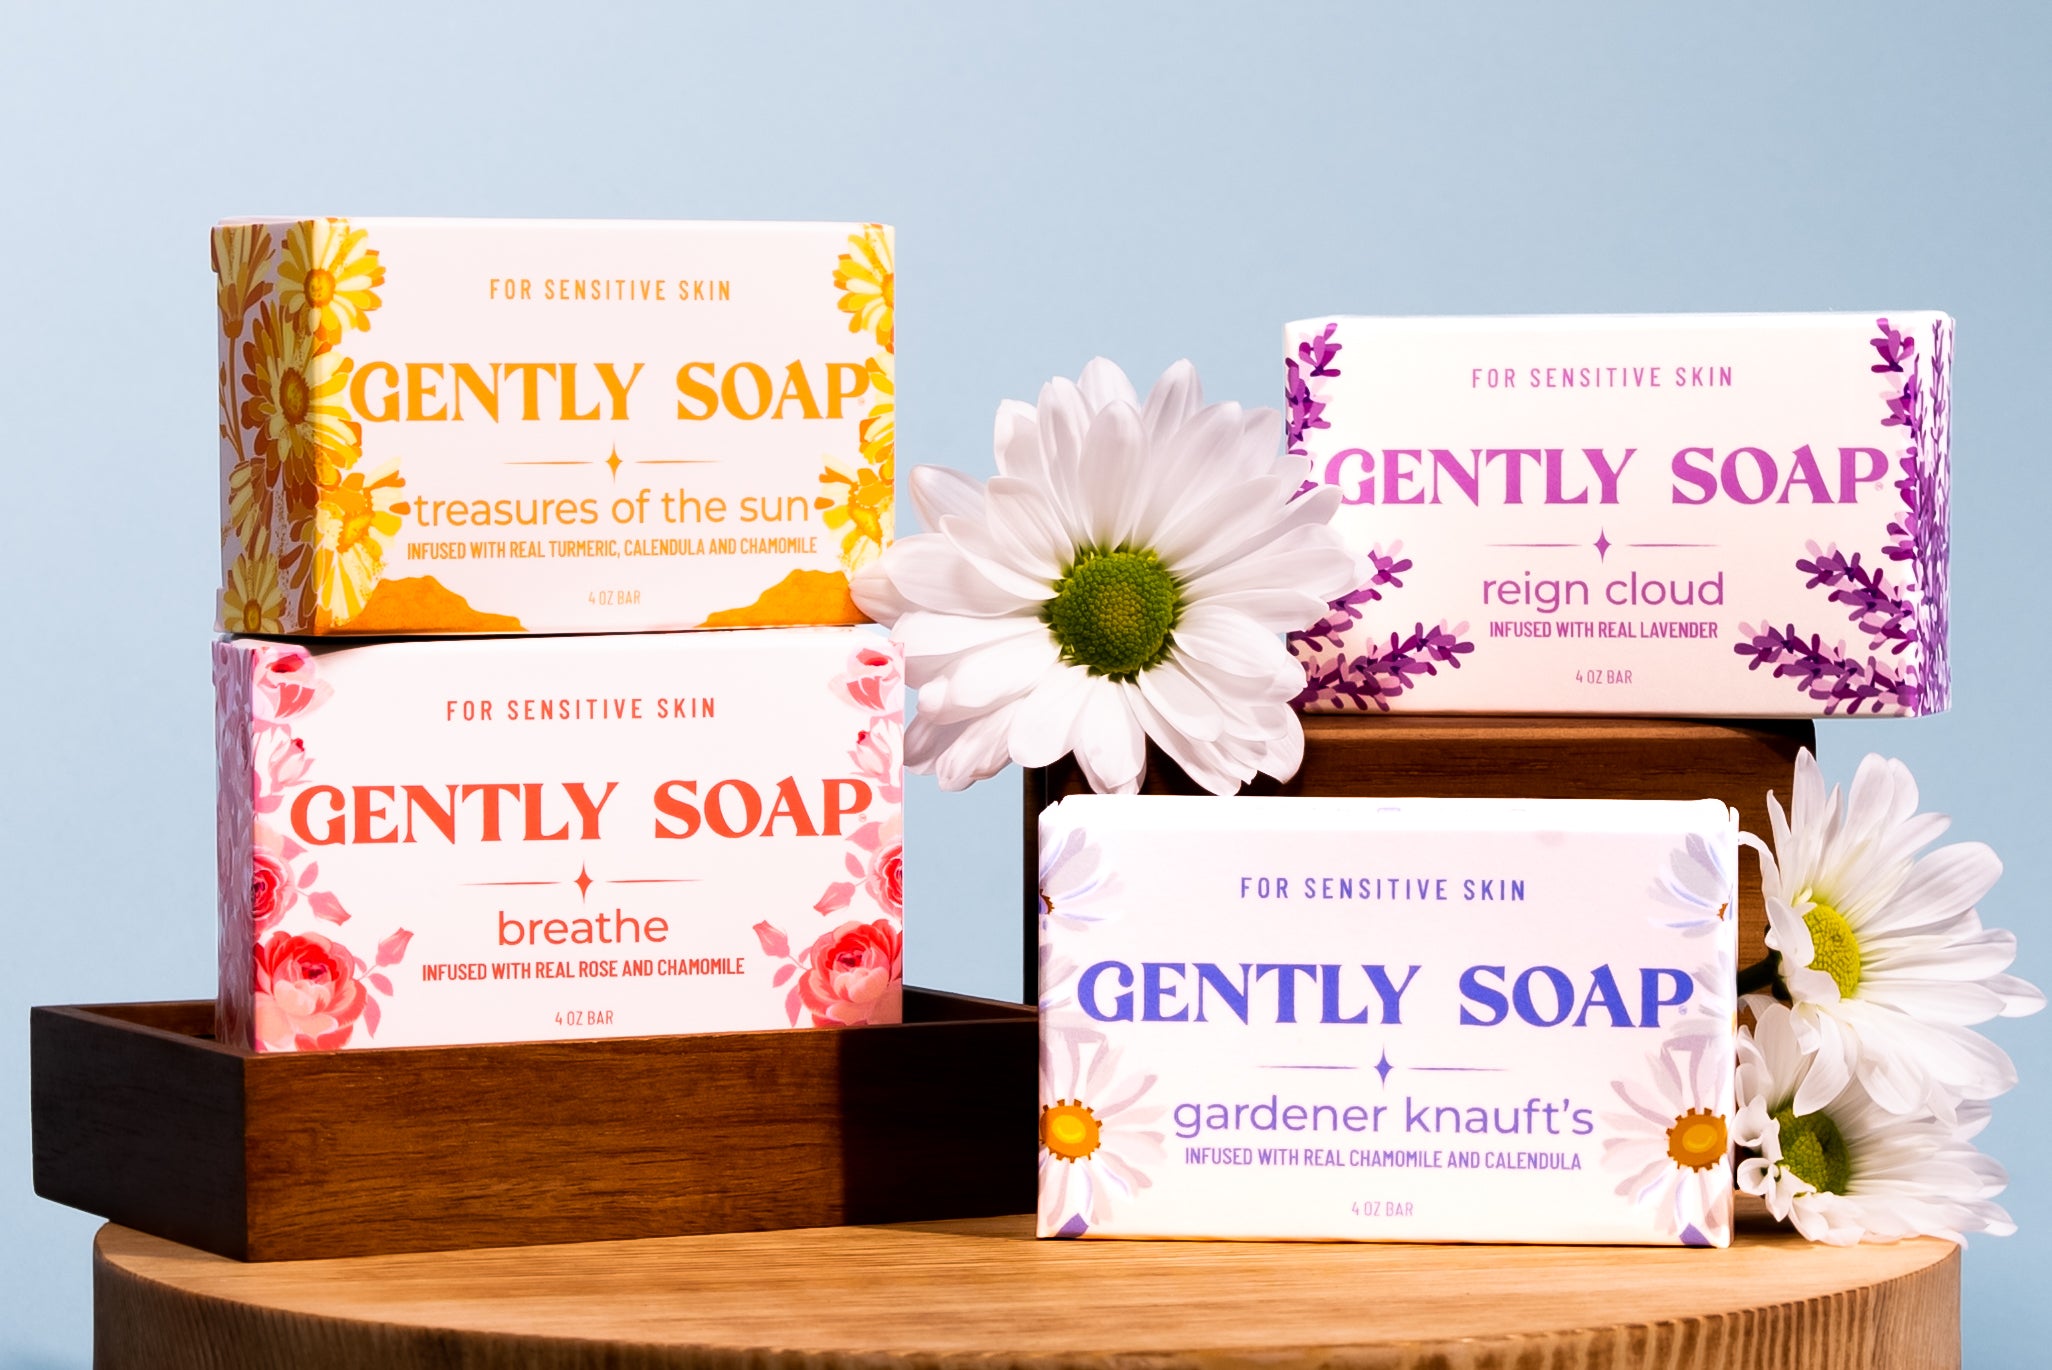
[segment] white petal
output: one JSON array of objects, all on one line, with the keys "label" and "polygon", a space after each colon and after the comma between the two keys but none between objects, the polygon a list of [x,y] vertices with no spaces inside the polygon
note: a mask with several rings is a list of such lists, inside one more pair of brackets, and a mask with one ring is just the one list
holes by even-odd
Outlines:
[{"label": "white petal", "polygon": [[1216,745],[1196,740],[1181,731],[1160,714],[1145,694],[1137,693],[1128,703],[1151,740],[1194,782],[1210,793],[1229,796],[1236,793],[1253,772],[1249,769],[1235,769]]},{"label": "white petal", "polygon": [[910,608],[884,568],[882,560],[877,560],[864,567],[851,578],[850,587],[851,596],[859,608],[871,619],[889,628]]},{"label": "white petal", "polygon": [[983,575],[948,538],[936,532],[898,540],[885,554],[882,562],[900,596],[916,608],[978,616],[1010,615],[1033,611],[1033,602],[999,588]]},{"label": "white petal", "polygon": [[1000,772],[1009,760],[1006,748],[1010,710],[1017,706],[1005,706],[966,723],[952,742],[937,759],[933,768],[942,790],[959,791]]},{"label": "white petal", "polygon": [[1089,681],[1074,747],[1076,759],[1095,790],[1101,793],[1129,793],[1135,791],[1146,766],[1146,735],[1115,682],[1100,676]]},{"label": "white petal", "polygon": [[1165,370],[1152,388],[1146,402],[1143,418],[1151,446],[1161,451],[1168,442],[1203,405],[1201,382],[1195,367],[1188,359],[1178,361]]},{"label": "white petal", "polygon": [[1282,586],[1302,589],[1328,600],[1337,598],[1358,583],[1359,562],[1334,529],[1321,526],[1305,526],[1291,530],[1259,550],[1185,582],[1185,596],[1196,601],[1217,593]]},{"label": "white petal", "polygon": [[1078,388],[1093,411],[1100,411],[1114,403],[1121,403],[1137,410],[1138,398],[1134,387],[1122,369],[1106,358],[1098,356],[1085,365],[1078,379]]},{"label": "white petal", "polygon": [[1236,611],[1199,603],[1186,607],[1171,635],[1176,647],[1192,657],[1231,674],[1255,680],[1274,680],[1294,672],[1301,678],[1302,667],[1291,656],[1278,637]]},{"label": "white petal", "polygon": [[1046,670],[1030,692],[1019,702],[1010,722],[1009,745],[1011,753],[1024,767],[1046,766],[1071,752],[1090,677],[1086,667],[1057,664]]},{"label": "white petal", "polygon": [[922,465],[913,467],[909,479],[913,501],[927,530],[938,530],[942,517],[951,516],[980,517],[984,498],[983,484],[956,470],[934,465]]},{"label": "white petal", "polygon": [[1110,549],[1125,543],[1147,489],[1146,452],[1137,411],[1126,403],[1113,403],[1094,415],[1085,438],[1078,478],[1086,513],[1085,524],[1094,546]]},{"label": "white petal", "polygon": [[1993,888],[2002,873],[2002,863],[1991,848],[1980,842],[1963,842],[1941,848],[1916,861],[1907,879],[1897,888],[1886,906],[1862,921],[1857,929],[1863,936],[1871,932],[1918,927],[1972,907]]},{"label": "white petal", "polygon": [[1036,605],[1053,596],[1052,575],[1044,574],[1020,545],[993,530],[981,520],[950,516],[941,521],[940,530],[975,570],[986,580],[1007,594]]},{"label": "white petal", "polygon": [[893,637],[900,643],[907,661],[951,658],[960,653],[1014,637],[1032,634],[1046,634],[1047,630],[1037,619],[1025,616],[977,617],[917,611],[901,616],[893,631]]},{"label": "white petal", "polygon": [[1263,588],[1209,595],[1204,602],[1208,605],[1238,611],[1271,632],[1283,633],[1300,630],[1314,623],[1326,613],[1329,602],[1312,593],[1292,588]]},{"label": "white petal", "polygon": [[1014,547],[1013,563],[1053,582],[1075,558],[1077,549],[1064,530],[1060,517],[1044,491],[1033,483],[1006,476],[994,477],[986,486],[986,509],[992,535]]},{"label": "white petal", "polygon": [[1043,627],[1037,632],[1001,640],[961,654],[950,666],[947,675],[947,698],[951,708],[976,710],[1014,699],[1032,689],[1059,656],[1059,647]]},{"label": "white petal", "polygon": [[1173,657],[1139,675],[1136,684],[1156,713],[1180,734],[1199,741],[1211,741],[1218,737],[1224,725],[1224,717],[1218,702],[1210,692],[1184,671]]},{"label": "white petal", "polygon": [[1224,548],[1236,546],[1268,528],[1283,516],[1291,489],[1283,479],[1265,476],[1220,487],[1202,502],[1190,504],[1161,527],[1149,540],[1149,544],[1181,579],[1193,579],[1211,567]]},{"label": "white petal", "polygon": [[1000,403],[995,420],[994,451],[996,469],[1002,475],[1026,480],[1044,487],[1048,480],[1047,466],[1041,450],[1036,410],[1033,406],[1017,400],[1005,400]]}]

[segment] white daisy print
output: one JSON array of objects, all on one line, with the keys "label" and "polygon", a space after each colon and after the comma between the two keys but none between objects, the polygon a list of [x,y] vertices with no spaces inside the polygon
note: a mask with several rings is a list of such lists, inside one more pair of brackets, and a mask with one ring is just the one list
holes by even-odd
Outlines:
[{"label": "white daisy print", "polygon": [[1609,1130],[1602,1155],[1605,1168],[1622,1176],[1616,1192],[1636,1205],[1652,1208],[1660,1231],[1689,1246],[1725,1246],[1730,1242],[1732,1177],[1730,1123],[1733,1106],[1733,1077],[1729,1036],[1706,1023],[1675,1032],[1648,1061],[1647,1080],[1611,1082],[1629,1112],[1605,1114],[1602,1120]]},{"label": "white daisy print", "polygon": [[1151,1185],[1147,1172],[1165,1159],[1164,1134],[1154,1127],[1166,1109],[1148,1099],[1157,1077],[1121,1074],[1121,1052],[1098,1037],[1042,1031],[1038,1236],[1076,1237],[1103,1223],[1119,1203]]}]

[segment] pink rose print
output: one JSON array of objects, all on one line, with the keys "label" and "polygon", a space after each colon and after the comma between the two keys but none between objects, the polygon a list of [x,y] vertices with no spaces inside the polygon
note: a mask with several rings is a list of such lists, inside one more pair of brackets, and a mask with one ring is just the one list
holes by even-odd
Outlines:
[{"label": "pink rose print", "polygon": [[255,948],[254,1014],[255,1046],[258,1051],[326,1049],[345,1045],[371,1001],[367,987],[357,977],[355,960],[346,948],[317,933],[276,933]]},{"label": "pink rose print", "polygon": [[834,682],[835,689],[845,692],[851,702],[873,716],[887,715],[896,718],[903,715],[901,666],[895,653],[878,647],[864,646],[856,650],[850,657],[846,673]]},{"label": "pink rose print", "polygon": [[902,936],[889,920],[880,920],[869,924],[849,922],[817,939],[808,954],[809,967],[798,981],[798,995],[815,1026],[852,1025],[899,1022],[902,1015]]},{"label": "pink rose print", "polygon": [[883,910],[902,920],[903,864],[902,813],[894,813],[888,820],[861,825],[849,838],[850,850],[844,852],[844,866],[854,880],[831,883],[814,907],[823,917],[839,912],[849,906],[858,888],[865,889]]},{"label": "pink rose print", "polygon": [[889,804],[902,803],[902,723],[894,718],[881,718],[857,735],[856,746],[850,754],[858,773],[870,781],[880,797]]},{"label": "pink rose print", "polygon": [[254,683],[253,714],[259,726],[281,724],[293,717],[317,707],[331,694],[332,687],[319,678],[314,657],[305,647],[287,644],[265,644],[254,648]]},{"label": "pink rose print", "polygon": [[376,967],[367,967],[340,944],[320,934],[276,932],[254,948],[254,1047],[258,1052],[331,1049],[347,1045],[359,1020],[373,1037],[380,1021],[380,1008],[371,991],[390,996],[394,987],[381,970],[402,960],[413,934],[401,928],[379,943]]},{"label": "pink rose print", "polygon": [[312,760],[302,740],[292,735],[289,728],[281,725],[268,730],[256,744],[255,767],[255,811],[260,814],[274,812],[282,805],[285,791],[303,781],[312,770]]},{"label": "pink rose print", "polygon": [[903,914],[903,863],[902,820],[895,817],[884,825],[877,848],[871,854],[865,880],[866,889],[879,906],[901,921]]}]

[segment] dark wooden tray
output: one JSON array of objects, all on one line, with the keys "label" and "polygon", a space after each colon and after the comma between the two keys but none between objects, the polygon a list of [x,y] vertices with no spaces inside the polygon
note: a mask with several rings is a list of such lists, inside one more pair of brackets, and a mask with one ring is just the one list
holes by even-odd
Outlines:
[{"label": "dark wooden tray", "polygon": [[565,1042],[257,1055],[212,1041],[210,1001],[35,1008],[31,1012],[31,1097],[35,1192],[149,1233],[243,1260],[274,1260],[996,1215],[1034,1207],[1037,1019],[1031,1007],[908,988],[904,1025]]},{"label": "dark wooden tray", "polygon": [[[1810,720],[1719,721],[1643,718],[1347,714],[1304,716],[1305,756],[1298,774],[1284,786],[1265,779],[1245,792],[1304,796],[1720,799],[1739,809],[1743,828],[1764,837],[1769,833],[1766,800],[1769,789],[1788,801],[1797,751],[1817,746]],[[1070,758],[1025,775],[1025,997],[1037,1001],[1037,814],[1049,803],[1066,795],[1087,792],[1088,783]],[[1764,956],[1765,912],[1755,854],[1742,850],[1739,876],[1740,964],[1749,965]],[[1151,748],[1146,793],[1201,793],[1178,768]]]}]

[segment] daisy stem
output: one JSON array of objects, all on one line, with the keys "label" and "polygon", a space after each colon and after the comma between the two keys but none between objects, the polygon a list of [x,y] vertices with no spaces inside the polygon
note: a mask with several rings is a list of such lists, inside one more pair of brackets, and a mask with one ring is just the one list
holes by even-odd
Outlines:
[{"label": "daisy stem", "polygon": [[1779,979],[1779,953],[1770,951],[1761,961],[1740,971],[1737,977],[1737,992],[1741,995],[1775,989]]}]

